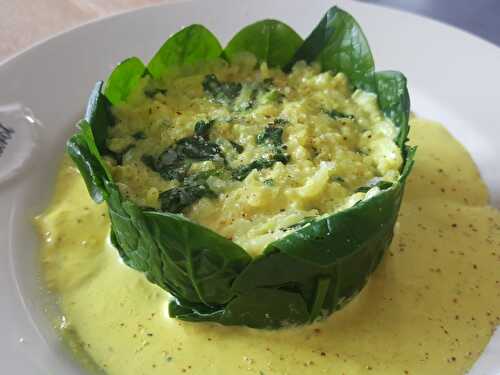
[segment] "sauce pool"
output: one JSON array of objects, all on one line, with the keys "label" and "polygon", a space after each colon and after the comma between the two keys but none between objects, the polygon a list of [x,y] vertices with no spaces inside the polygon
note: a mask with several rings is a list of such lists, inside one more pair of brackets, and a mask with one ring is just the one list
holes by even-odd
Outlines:
[{"label": "sauce pool", "polygon": [[308,326],[274,331],[253,330],[247,328],[183,322],[169,318],[167,312],[169,294],[146,281],[143,275],[125,266],[108,241],[109,223],[105,205],[93,204],[76,169],[66,158],[58,176],[54,198],[49,208],[35,220],[42,238],[41,260],[48,288],[59,296],[61,332],[79,359],[112,375],[169,374],[239,375],[398,374],[430,374],[451,375],[464,374],[479,356],[500,320],[500,212],[488,206],[488,193],[471,158],[460,144],[438,123],[412,118],[411,142],[419,146],[415,168],[409,180],[394,239],[383,261],[365,288],[350,304],[323,322]]}]

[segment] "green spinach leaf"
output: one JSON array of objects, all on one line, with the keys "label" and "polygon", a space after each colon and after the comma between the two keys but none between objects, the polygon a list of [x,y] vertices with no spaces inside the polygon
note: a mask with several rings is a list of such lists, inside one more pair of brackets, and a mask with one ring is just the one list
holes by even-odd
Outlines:
[{"label": "green spinach leaf", "polygon": [[187,27],[176,33],[167,40],[149,63],[147,67],[149,71],[154,78],[158,78],[173,68],[197,63],[214,59],[221,55],[222,49],[218,40],[210,31],[203,26],[195,24]]},{"label": "green spinach leaf", "polygon": [[178,293],[186,302],[203,304],[207,306],[220,305],[229,302],[234,296],[231,286],[234,280],[251,260],[250,256],[240,247],[212,231],[191,222],[181,216],[168,213],[146,212],[144,214],[151,235],[159,249],[159,256],[161,260],[162,268],[159,282],[172,279]]},{"label": "green spinach leaf", "polygon": [[104,82],[100,81],[96,83],[88,101],[86,112],[84,118],[90,126],[93,140],[93,144],[97,147],[98,153],[96,154],[103,153],[106,149],[106,141],[108,126],[112,126],[114,123],[110,108],[111,105],[107,97],[101,94],[103,83]]},{"label": "green spinach leaf", "polygon": [[301,37],[292,29],[287,25],[279,21],[273,20],[263,20],[245,27],[234,36],[225,48],[224,53],[229,61],[233,61],[235,57],[244,52],[252,53],[258,60],[258,62],[265,62],[271,67],[281,67],[290,61],[296,51],[302,43]]},{"label": "green spinach leaf", "polygon": [[399,133],[396,142],[402,150],[407,139],[409,131],[410,101],[407,85],[406,77],[402,73],[394,71],[385,71],[381,72],[377,72],[376,75],[378,101],[380,108],[386,116],[390,118],[399,129]]},{"label": "green spinach leaf", "polygon": [[106,82],[104,90],[104,94],[112,104],[116,104],[126,100],[129,95],[139,82],[139,81],[146,73],[146,68],[141,60],[136,57],[131,57],[121,62],[113,71]]},{"label": "green spinach leaf", "polygon": [[303,299],[298,294],[284,290],[271,288],[260,288],[247,291],[243,294],[239,295],[231,301],[223,308],[201,309],[197,306],[190,306],[173,300],[169,306],[169,312],[170,316],[183,320],[190,321],[211,321],[221,323],[225,325],[245,325],[254,328],[261,328],[274,329],[288,325],[296,325],[306,323],[309,315],[308,311]]},{"label": "green spinach leaf", "polygon": [[288,63],[287,68],[291,68],[295,62],[302,60],[309,62],[318,61],[321,65],[323,71],[343,72],[349,79],[350,83],[356,87],[372,92],[376,92],[376,85],[374,79],[374,61],[367,41],[359,25],[351,15],[337,7],[330,8],[316,27],[296,52],[292,60]]},{"label": "green spinach leaf", "polygon": [[[66,150],[80,172],[84,180],[90,195],[95,202],[100,203],[107,198],[107,193],[104,180],[106,173],[103,167],[90,151],[88,145],[88,141],[81,132],[72,136],[68,141],[66,145]],[[91,127],[84,119],[80,124],[80,128]]]},{"label": "green spinach leaf", "polygon": [[100,93],[103,86],[103,81],[97,82],[92,91],[88,102],[84,120],[79,121],[77,125],[79,131],[68,140],[66,147],[68,153],[80,171],[85,182],[90,195],[96,203],[100,203],[108,197],[107,185],[112,179],[101,154],[107,150],[106,143],[107,129],[112,123],[112,117],[110,111],[110,104],[107,98]]}]

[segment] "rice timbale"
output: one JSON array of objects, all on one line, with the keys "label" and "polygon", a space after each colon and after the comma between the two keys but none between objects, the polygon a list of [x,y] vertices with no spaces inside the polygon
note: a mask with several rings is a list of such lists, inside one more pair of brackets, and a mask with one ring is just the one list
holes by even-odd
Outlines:
[{"label": "rice timbale", "polygon": [[377,194],[383,181],[394,182],[398,179],[403,161],[400,148],[394,141],[399,129],[380,111],[375,94],[353,89],[343,73],[321,72],[319,65],[298,62],[288,74],[277,68],[269,68],[265,63],[258,65],[252,56],[245,55],[230,64],[221,60],[184,70],[158,79],[144,76],[126,101],[113,106],[115,125],[109,128],[106,160],[122,194],[140,206],[182,214],[197,223],[203,225],[232,240],[253,255],[259,254],[265,246],[317,218],[352,206],[357,202]]}]

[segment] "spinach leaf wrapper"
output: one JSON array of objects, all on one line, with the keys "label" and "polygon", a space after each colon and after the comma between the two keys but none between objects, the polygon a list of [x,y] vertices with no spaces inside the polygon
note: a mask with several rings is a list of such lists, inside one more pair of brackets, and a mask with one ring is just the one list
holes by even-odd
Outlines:
[{"label": "spinach leaf wrapper", "polygon": [[[246,27],[236,34],[224,50],[213,34],[201,25],[193,25],[183,29],[168,39],[147,66],[133,56],[117,66],[105,84],[99,82],[92,92],[85,117],[78,125],[79,131],[68,140],[67,150],[84,178],[90,194],[96,202],[107,201],[111,223],[111,240],[126,264],[146,275],[147,279],[169,292],[174,298],[169,307],[171,317],[195,322],[208,321],[229,325],[244,325],[256,328],[275,328],[308,323],[327,316],[344,305],[360,291],[390,245],[403,194],[405,182],[412,168],[415,149],[406,146],[410,103],[404,75],[395,71],[375,72],[373,58],[364,34],[352,16],[334,6],[328,11],[308,37],[304,41],[288,26],[276,20],[264,20]],[[229,61],[242,52],[254,53],[258,61],[287,70],[298,60],[319,61],[324,71],[344,72],[353,86],[377,94],[380,108],[400,130],[395,142],[400,146],[405,160],[399,180],[392,184],[384,184],[380,193],[340,212],[314,220],[306,220],[301,227],[282,238],[269,244],[260,256],[253,258],[242,248],[224,237],[177,214],[160,212],[138,206],[121,195],[101,156],[107,152],[105,141],[108,127],[114,125],[110,107],[125,100],[143,75],[160,77],[180,65],[193,64],[216,58],[223,58]]]}]

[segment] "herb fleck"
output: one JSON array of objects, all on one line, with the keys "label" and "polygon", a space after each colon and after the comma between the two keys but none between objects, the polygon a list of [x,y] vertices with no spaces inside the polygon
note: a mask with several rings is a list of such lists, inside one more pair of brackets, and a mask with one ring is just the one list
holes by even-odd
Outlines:
[{"label": "herb fleck", "polygon": [[334,109],[331,109],[324,112],[328,115],[328,116],[335,120],[342,119],[347,119],[351,120],[355,118],[354,115],[341,112]]},{"label": "herb fleck", "polygon": [[141,140],[146,138],[145,133],[141,131],[139,131],[135,133],[131,136],[136,140]]},{"label": "herb fleck", "polygon": [[203,197],[216,197],[216,195],[207,184],[207,178],[214,174],[214,171],[209,171],[205,172],[202,172],[186,177],[180,186],[162,192],[159,196],[162,210],[175,213],[179,213],[185,208],[196,202]]},{"label": "herb fleck", "polygon": [[232,103],[239,95],[241,91],[242,87],[241,83],[231,82],[220,82],[214,74],[210,74],[204,77],[202,84],[205,93],[214,101],[218,103],[228,105]]}]

